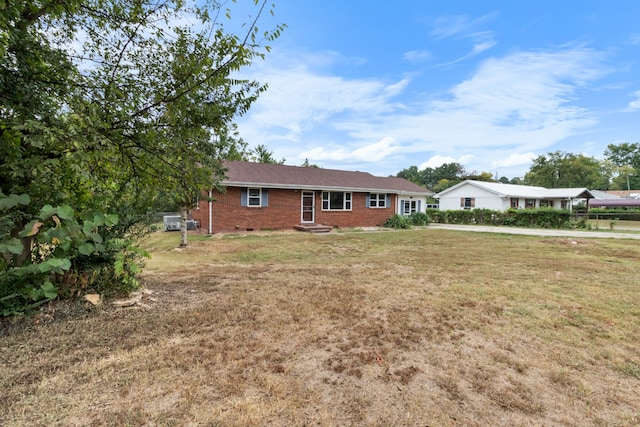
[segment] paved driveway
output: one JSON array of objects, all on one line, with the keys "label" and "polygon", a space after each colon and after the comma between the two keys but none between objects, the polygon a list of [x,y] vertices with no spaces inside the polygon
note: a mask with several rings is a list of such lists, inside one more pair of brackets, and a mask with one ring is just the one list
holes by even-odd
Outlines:
[{"label": "paved driveway", "polygon": [[433,229],[440,229],[466,231],[496,233],[529,235],[538,236],[551,236],[585,238],[601,238],[624,239],[635,239],[640,240],[640,233],[628,233],[620,231],[591,231],[569,230],[547,229],[520,228],[503,226],[465,225],[432,223],[426,228]]}]

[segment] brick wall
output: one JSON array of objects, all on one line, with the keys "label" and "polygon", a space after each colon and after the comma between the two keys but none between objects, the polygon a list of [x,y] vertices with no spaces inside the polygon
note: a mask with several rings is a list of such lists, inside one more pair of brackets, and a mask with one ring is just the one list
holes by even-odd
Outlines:
[{"label": "brick wall", "polygon": [[[290,229],[301,222],[301,190],[268,189],[268,207],[257,207],[241,206],[241,188],[229,186],[224,194],[214,194],[212,218],[212,229],[214,233],[221,232],[268,229]],[[388,218],[394,214],[396,202],[396,195],[391,195],[390,207],[384,208],[366,208],[366,193],[352,193],[352,211],[322,211],[321,191],[315,191],[315,223],[337,227],[361,227],[382,225]],[[208,232],[208,200],[200,200],[199,209],[192,211],[192,218],[199,221],[202,231]]]}]

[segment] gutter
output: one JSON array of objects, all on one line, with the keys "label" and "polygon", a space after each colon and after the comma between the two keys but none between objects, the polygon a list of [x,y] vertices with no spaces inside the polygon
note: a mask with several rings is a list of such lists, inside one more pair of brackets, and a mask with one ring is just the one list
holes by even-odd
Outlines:
[{"label": "gutter", "polygon": [[212,197],[213,199],[212,189],[209,189],[208,194],[208,234],[210,235],[214,234],[212,232]]}]

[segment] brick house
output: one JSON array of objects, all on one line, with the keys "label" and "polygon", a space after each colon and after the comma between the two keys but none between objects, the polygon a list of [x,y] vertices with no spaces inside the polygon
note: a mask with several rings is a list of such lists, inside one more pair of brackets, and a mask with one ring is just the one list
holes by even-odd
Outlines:
[{"label": "brick house", "polygon": [[229,231],[271,229],[354,227],[379,226],[395,213],[406,215],[416,212],[424,212],[426,208],[426,198],[434,193],[402,178],[390,177],[376,177],[369,173],[260,163],[234,161],[225,163],[226,176],[222,183],[227,191],[221,193],[210,189],[207,195],[190,214],[194,220],[198,221],[202,230],[210,234]]}]

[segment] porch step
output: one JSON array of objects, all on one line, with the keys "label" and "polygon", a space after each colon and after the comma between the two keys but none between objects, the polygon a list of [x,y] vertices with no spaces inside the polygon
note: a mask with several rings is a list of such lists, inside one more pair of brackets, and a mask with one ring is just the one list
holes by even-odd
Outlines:
[{"label": "porch step", "polygon": [[299,231],[317,233],[329,232],[333,229],[332,228],[331,226],[316,224],[299,224],[294,226],[295,229]]}]

